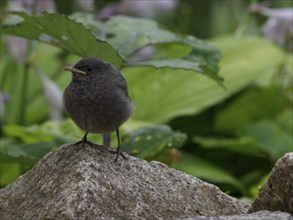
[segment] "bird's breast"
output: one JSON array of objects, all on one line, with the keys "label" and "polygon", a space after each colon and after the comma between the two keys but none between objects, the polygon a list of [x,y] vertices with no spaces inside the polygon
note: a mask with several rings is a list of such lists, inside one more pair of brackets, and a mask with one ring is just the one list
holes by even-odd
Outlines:
[{"label": "bird's breast", "polygon": [[73,120],[78,126],[84,130],[97,133],[100,133],[113,131],[119,127],[131,114],[133,109],[133,105],[130,100],[128,96],[126,97],[119,93],[115,92],[115,88],[112,88],[101,86],[90,87],[78,85],[80,86],[70,86],[65,90],[64,97],[64,105],[67,112]]}]

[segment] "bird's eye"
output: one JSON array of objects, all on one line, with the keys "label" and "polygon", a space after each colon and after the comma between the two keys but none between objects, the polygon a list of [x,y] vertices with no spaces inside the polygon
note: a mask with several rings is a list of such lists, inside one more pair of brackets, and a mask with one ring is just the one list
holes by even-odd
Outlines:
[{"label": "bird's eye", "polygon": [[90,72],[94,69],[92,67],[88,67],[87,70],[89,72]]}]

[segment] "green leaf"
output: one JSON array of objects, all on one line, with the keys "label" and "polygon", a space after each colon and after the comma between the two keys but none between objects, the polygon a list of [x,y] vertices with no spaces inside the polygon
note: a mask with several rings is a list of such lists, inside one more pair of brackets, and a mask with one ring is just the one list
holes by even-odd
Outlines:
[{"label": "green leaf", "polygon": [[170,165],[174,168],[182,171],[189,174],[206,180],[210,182],[218,183],[223,184],[230,184],[236,187],[244,193],[246,191],[244,185],[239,181],[231,174],[215,165],[210,162],[192,155],[188,155],[187,153],[184,153],[181,158],[180,161],[174,162]]},{"label": "green leaf", "polygon": [[175,69],[180,69],[195,70],[195,71],[202,72],[203,71],[198,63],[187,61],[189,60],[179,59],[150,59],[152,60],[148,60],[136,62],[131,62],[130,61],[129,66],[153,66],[157,68],[162,68],[169,67]]},{"label": "green leaf", "polygon": [[25,143],[32,143],[40,141],[51,141],[53,140],[53,136],[45,133],[41,131],[39,131],[38,126],[34,126],[26,127],[21,126],[12,124],[6,124],[3,129],[6,136],[15,137],[20,139]]},{"label": "green leaf", "polygon": [[39,128],[43,133],[49,134],[53,136],[58,139],[68,142],[78,141],[79,140],[83,137],[84,133],[84,132],[77,127],[71,119],[65,119],[67,120],[57,121],[47,121],[42,124]]},{"label": "green leaf", "polygon": [[[249,124],[242,129],[240,133],[241,136],[246,137],[254,138],[256,142],[257,147],[268,153],[274,160],[276,160],[284,155],[285,153],[293,151],[292,134],[292,130],[290,131],[286,129],[277,122],[267,120],[263,120],[253,123]],[[292,116],[288,117],[289,121],[292,123]]]},{"label": "green leaf", "polygon": [[237,38],[233,37],[225,37],[212,42],[222,51],[223,57],[220,63],[221,70],[220,75],[224,77],[226,90],[224,90],[208,78],[200,75],[188,70],[167,68],[159,69],[148,67],[134,67],[124,68],[122,71],[129,85],[129,92],[137,107],[135,112],[133,118],[137,120],[148,121],[154,123],[165,123],[176,117],[192,115],[202,112],[202,111],[223,101],[252,84],[252,83],[269,74],[277,67],[283,64],[286,59],[286,54],[276,46],[261,39],[252,37]]},{"label": "green leaf", "polygon": [[33,165],[54,147],[57,145],[56,142],[52,141],[48,142],[37,142],[28,144],[24,144],[17,141],[17,140],[10,137],[6,137],[1,140],[0,151],[0,159],[1,157],[0,163],[18,163],[24,165]]},{"label": "green leaf", "polygon": [[[179,36],[169,31],[161,29],[156,22],[150,20],[135,18],[136,19],[123,16],[117,16],[111,18],[107,23],[106,21],[103,31],[105,31],[105,35],[111,36],[109,41],[118,51],[122,55],[129,58],[128,65],[133,66],[153,66],[157,68],[174,68],[176,69],[181,68],[195,71],[206,74],[220,83],[220,78],[217,74],[218,70],[218,62],[220,58],[220,52],[214,47],[203,41],[192,36]],[[134,55],[150,45],[155,45],[152,56],[146,59],[137,59]],[[168,54],[171,50],[167,47],[177,47],[176,56]],[[164,43],[165,47],[161,47]]]},{"label": "green leaf", "polygon": [[157,125],[158,126],[146,127],[135,130],[128,135],[123,137],[123,150],[129,153],[137,156],[141,158],[150,158],[155,156],[167,149],[175,147],[178,148],[182,146],[187,137],[185,134],[178,132],[172,131],[170,127],[162,125],[161,126]]},{"label": "green leaf", "polygon": [[263,151],[257,147],[255,139],[250,137],[229,138],[219,137],[203,137],[197,136],[193,138],[193,141],[199,144],[202,148],[209,149],[221,148],[224,149],[234,152],[247,155],[262,156],[264,156]]},{"label": "green leaf", "polygon": [[[67,119],[62,121],[47,121],[39,125],[22,126],[13,124],[6,124],[3,128],[5,135],[9,137],[13,137],[19,139],[24,143],[29,144],[37,142],[52,142],[56,141],[60,144],[67,142],[72,142],[80,140],[84,136],[84,132],[75,125],[71,119]],[[89,135],[88,139],[96,143],[101,142],[101,135]]]},{"label": "green leaf", "polygon": [[[243,126],[260,118],[268,118],[273,117],[279,112],[287,105],[288,106],[289,104],[283,94],[283,90],[279,87],[272,86],[265,88],[261,88],[257,87],[255,88],[251,88],[246,92],[236,99],[229,105],[225,108],[221,109],[221,111],[217,114],[215,122],[215,131],[223,133],[234,133],[240,130]],[[278,97],[278,99],[275,98]]]},{"label": "green leaf", "polygon": [[194,62],[199,63],[203,67],[208,68],[210,72],[214,72],[214,73],[219,71],[218,61],[220,60],[221,56],[220,52],[213,46],[193,36],[188,36],[184,38],[183,37],[182,42],[190,46],[191,46],[192,50],[190,54],[188,55],[187,59]]},{"label": "green leaf", "polygon": [[292,109],[286,109],[274,120],[261,120],[245,124],[239,132],[235,131],[235,132],[239,137],[234,138],[216,137],[205,137],[197,136],[193,138],[193,141],[201,145],[202,148],[209,149],[221,148],[238,153],[242,154],[255,156],[262,157],[267,157],[268,155],[274,160],[276,160],[288,152],[293,151],[292,135],[293,131],[293,127],[292,123],[293,119],[293,113]]},{"label": "green leaf", "polygon": [[[290,134],[291,133],[292,135],[293,131],[293,109],[291,108],[287,108],[281,112],[277,118],[277,122],[280,127],[281,128],[285,131]],[[293,147],[292,150],[293,152]]]},{"label": "green leaf", "polygon": [[252,198],[256,198],[259,194],[260,187],[263,186],[268,179],[270,175],[269,173],[265,175],[258,181],[258,183],[257,184],[252,186],[249,190],[252,196]]},{"label": "green leaf", "polygon": [[144,19],[138,18],[134,18],[123,16],[115,16],[105,23],[104,31],[106,35],[111,36],[109,40],[110,44],[114,46],[122,55],[127,56],[131,54],[138,49],[146,46],[146,45],[162,43],[172,42],[176,41],[177,37],[174,33],[161,29],[155,21]]},{"label": "green leaf", "polygon": [[[11,12],[14,18],[6,19],[6,23],[3,30],[4,34],[14,35],[33,40],[38,40],[58,47],[64,50],[78,55],[82,57],[97,56],[120,67],[123,61],[116,51],[110,45],[113,45],[119,53],[126,57],[135,54],[138,50],[150,45],[165,43],[174,44],[181,44],[190,47],[190,53],[176,61],[177,65],[173,65],[174,61],[164,58],[150,62],[138,60],[128,63],[131,65],[150,65],[158,68],[163,67],[180,68],[182,67],[203,73],[205,73],[205,69],[199,66],[207,67],[213,75],[212,79],[217,79],[218,68],[217,63],[220,57],[218,50],[203,41],[191,36],[183,37],[179,37],[173,33],[160,28],[156,22],[150,20],[134,18],[130,18],[122,16],[113,17],[102,26],[99,21],[95,21],[92,17],[81,13],[71,16],[75,21],[63,15],[57,13],[51,14],[44,12],[39,16],[31,16],[22,12]],[[99,34],[96,35],[88,30],[81,24],[74,21],[81,22],[88,27],[92,29]],[[105,36],[109,38],[109,44],[105,40]],[[16,15],[21,19],[15,19]]]},{"label": "green leaf", "polygon": [[21,37],[32,40],[36,40],[56,46],[65,51],[70,52],[82,57],[96,56],[114,64],[118,67],[122,66],[123,61],[117,52],[104,40],[96,36],[90,31],[86,29],[83,25],[74,21],[63,15],[56,13],[51,14],[43,11],[42,15],[34,16],[29,15],[23,12],[11,12],[10,14],[20,17],[24,21],[13,24],[5,22],[2,30],[4,34],[20,36]]},{"label": "green leaf", "polygon": [[1,150],[1,157],[3,160],[3,162],[16,162],[26,164],[33,164],[38,160],[42,158],[42,157],[53,149],[53,147],[57,147],[55,142],[34,142],[36,143],[26,144],[4,145],[4,146],[0,148]]},{"label": "green leaf", "polygon": [[[16,179],[20,174],[20,169],[19,164],[3,163],[1,160],[0,163],[0,171],[1,175],[0,182],[0,188],[1,188],[7,185]],[[2,156],[0,152],[0,154],[0,159]]]},{"label": "green leaf", "polygon": [[[217,49],[203,41],[192,36],[180,37],[171,32],[161,29],[155,21],[121,16],[113,17],[103,25],[87,14],[75,14],[71,16],[74,20],[58,13],[50,14],[46,12],[39,16],[31,16],[21,12],[11,12],[10,15],[17,16],[24,20],[11,19],[7,18],[3,29],[5,34],[11,34],[33,40],[36,40],[56,46],[64,50],[78,55],[82,57],[97,56],[116,65],[119,69],[123,61],[120,55],[129,58],[137,58],[127,63],[130,65],[150,65],[159,68],[166,67],[187,69],[203,73],[220,82],[220,78],[217,74],[219,68],[217,64],[220,58],[220,54]],[[177,61],[164,56],[157,60],[155,53],[149,62],[139,59],[134,55],[142,49],[148,46],[157,44],[180,45],[184,52],[177,53]],[[100,34],[98,36],[88,30],[81,24],[75,21],[81,22],[87,27]],[[159,46],[157,48],[158,53],[162,55]],[[187,46],[190,52],[185,54]],[[109,44],[104,40],[107,36]],[[185,57],[178,57],[181,53]],[[112,47],[116,48],[117,53]],[[176,61],[177,65],[173,65]]]}]

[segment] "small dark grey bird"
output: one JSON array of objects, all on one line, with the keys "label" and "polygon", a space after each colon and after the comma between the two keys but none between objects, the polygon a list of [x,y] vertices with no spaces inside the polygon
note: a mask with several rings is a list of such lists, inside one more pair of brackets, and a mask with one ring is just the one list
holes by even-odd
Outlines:
[{"label": "small dark grey bird", "polygon": [[65,67],[64,69],[72,72],[72,80],[65,90],[63,97],[65,110],[78,127],[86,131],[84,136],[81,141],[76,143],[90,143],[87,139],[87,135],[89,132],[94,133],[99,133],[104,134],[116,131],[118,146],[116,150],[111,152],[116,154],[115,159],[116,162],[121,155],[125,160],[126,158],[121,151],[119,132],[119,126],[128,119],[134,110],[134,106],[128,94],[126,81],[117,68],[113,65],[98,58],[90,57],[81,60],[73,66]]}]

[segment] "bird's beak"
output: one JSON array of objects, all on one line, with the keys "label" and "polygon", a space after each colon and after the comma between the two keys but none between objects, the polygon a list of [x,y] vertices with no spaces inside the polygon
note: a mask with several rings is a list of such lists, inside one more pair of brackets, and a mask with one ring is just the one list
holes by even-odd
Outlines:
[{"label": "bird's beak", "polygon": [[64,67],[64,70],[71,71],[69,72],[76,73],[80,73],[86,75],[86,72],[80,70],[75,68],[72,66],[67,66],[69,67]]}]

